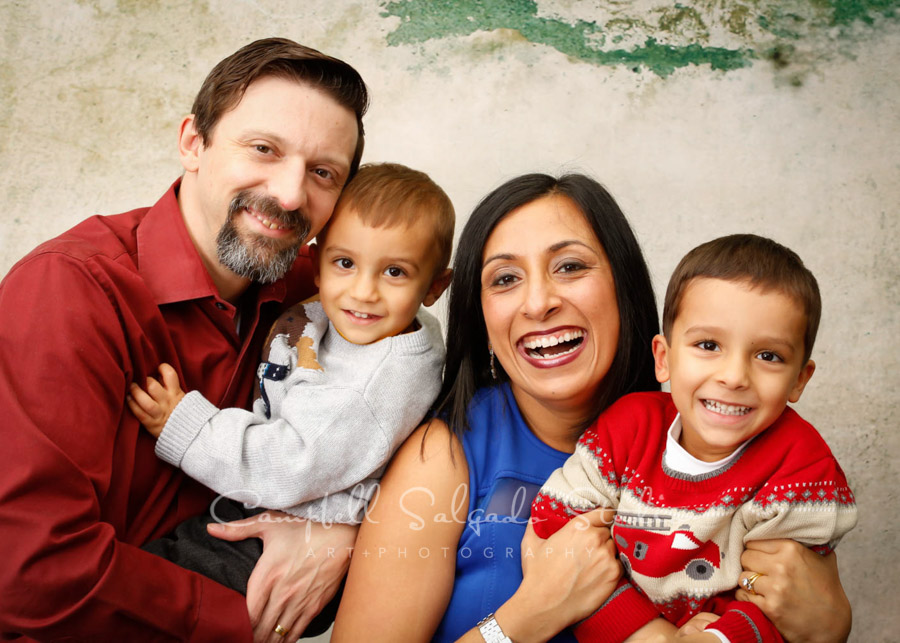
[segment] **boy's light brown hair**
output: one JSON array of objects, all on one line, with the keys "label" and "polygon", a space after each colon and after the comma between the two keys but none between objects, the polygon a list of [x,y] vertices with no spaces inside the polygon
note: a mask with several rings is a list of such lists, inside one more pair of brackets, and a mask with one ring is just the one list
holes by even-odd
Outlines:
[{"label": "boy's light brown hair", "polygon": [[821,315],[821,299],[816,279],[795,252],[771,239],[751,234],[735,234],[710,241],[693,249],[681,260],[670,279],[665,298],[663,318],[663,332],[668,340],[686,288],[693,279],[710,278],[736,282],[745,282],[752,287],[765,291],[774,290],[784,293],[803,306],[807,322],[804,337],[804,363],[809,360],[815,340]]},{"label": "boy's light brown hair", "polygon": [[[396,163],[363,164],[356,175],[344,188],[335,207],[335,213],[351,208],[364,224],[374,228],[402,226],[430,226],[433,231],[433,242],[439,257],[436,274],[447,268],[451,256],[455,222],[455,213],[452,203],[446,194],[427,174]],[[327,234],[328,228],[327,224],[316,241],[321,244]]]}]

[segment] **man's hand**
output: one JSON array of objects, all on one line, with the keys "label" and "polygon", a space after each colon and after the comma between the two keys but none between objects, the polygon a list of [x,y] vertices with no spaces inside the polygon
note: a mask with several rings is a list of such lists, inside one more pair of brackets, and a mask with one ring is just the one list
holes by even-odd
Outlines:
[{"label": "man's hand", "polygon": [[130,409],[142,424],[154,437],[158,438],[173,410],[185,395],[180,386],[178,376],[174,368],[164,362],[159,368],[162,383],[151,377],[146,377],[146,392],[136,384],[132,382],[126,401]]},{"label": "man's hand", "polygon": [[[297,641],[309,623],[334,596],[347,570],[358,527],[344,524],[325,525],[305,520],[274,511],[269,511],[249,519],[222,524],[211,523],[207,529],[211,535],[231,542],[255,537],[263,540],[263,552],[248,582],[247,603],[256,643],[278,643]],[[287,634],[278,635],[274,630],[279,624]]]}]

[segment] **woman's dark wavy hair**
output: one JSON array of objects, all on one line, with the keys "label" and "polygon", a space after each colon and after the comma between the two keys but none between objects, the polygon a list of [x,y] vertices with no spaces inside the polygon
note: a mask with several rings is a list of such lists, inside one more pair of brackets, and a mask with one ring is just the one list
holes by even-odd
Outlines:
[{"label": "woman's dark wavy hair", "polygon": [[579,207],[604,249],[612,268],[620,320],[620,329],[616,353],[584,428],[617,399],[630,392],[660,390],[654,372],[651,342],[658,329],[657,309],[648,270],[634,233],[616,202],[603,186],[589,177],[579,174],[567,174],[557,178],[543,174],[528,174],[508,181],[487,195],[473,211],[460,237],[455,258],[449,304],[447,355],[442,389],[433,407],[435,415],[443,418],[458,436],[468,429],[466,414],[473,396],[479,388],[505,381],[509,378],[497,363],[498,380],[493,379],[490,372],[488,342],[481,301],[481,272],[484,246],[497,224],[514,210],[542,197],[555,194],[565,195]]}]

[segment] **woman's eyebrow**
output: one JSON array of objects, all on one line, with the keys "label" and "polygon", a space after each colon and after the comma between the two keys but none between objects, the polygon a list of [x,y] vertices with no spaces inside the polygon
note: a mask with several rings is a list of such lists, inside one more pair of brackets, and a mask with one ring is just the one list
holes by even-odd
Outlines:
[{"label": "woman's eyebrow", "polygon": [[483,268],[493,261],[500,260],[513,260],[517,257],[515,255],[508,253],[499,253],[489,257],[484,260],[482,264],[482,268]]},{"label": "woman's eyebrow", "polygon": [[593,252],[597,251],[593,248],[592,248],[587,244],[582,241],[575,239],[570,240],[563,240],[558,242],[554,244],[549,247],[550,252],[556,252],[568,246],[573,245],[579,245]]},{"label": "woman's eyebrow", "polygon": [[[569,240],[562,240],[551,245],[547,250],[548,254],[554,253],[571,245],[578,245],[596,254],[596,250],[582,241],[575,239]],[[509,253],[498,253],[485,259],[482,265],[483,268],[493,261],[498,260],[512,260],[516,259],[516,255]]]}]

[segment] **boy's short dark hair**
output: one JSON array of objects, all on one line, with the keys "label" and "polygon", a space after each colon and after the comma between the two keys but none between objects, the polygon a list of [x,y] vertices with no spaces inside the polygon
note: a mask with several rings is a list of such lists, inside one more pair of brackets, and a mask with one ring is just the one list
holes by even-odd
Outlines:
[{"label": "boy's short dark hair", "polygon": [[767,290],[777,290],[791,297],[803,306],[807,320],[804,338],[804,363],[809,359],[815,340],[821,315],[821,299],[816,279],[795,252],[771,239],[751,234],[735,234],[710,241],[694,248],[681,260],[670,279],[666,294],[663,315],[663,331],[668,340],[686,288],[691,281],[698,278],[707,278],[747,282],[750,286]]},{"label": "boy's short dark hair", "polygon": [[[436,251],[440,254],[436,272],[443,271],[448,266],[452,249],[455,221],[455,213],[452,203],[446,193],[426,174],[397,163],[380,163],[361,165],[357,174],[344,188],[335,207],[336,214],[350,207],[366,225],[373,227],[416,226],[429,225],[433,230],[433,237]],[[327,224],[318,238],[323,240],[328,230]]]},{"label": "boy's short dark hair", "polygon": [[306,84],[326,94],[342,106],[354,112],[358,128],[357,143],[350,169],[350,177],[357,171],[364,147],[364,132],[362,119],[368,107],[368,93],[364,81],[356,70],[347,63],[285,38],[267,38],[252,42],[218,63],[204,80],[192,107],[196,128],[204,145],[210,145],[215,127],[222,115],[238,105],[250,84],[264,77],[276,77]]}]

